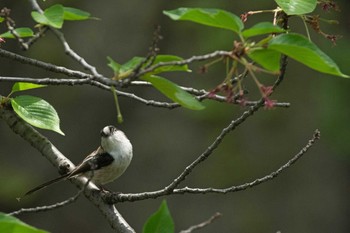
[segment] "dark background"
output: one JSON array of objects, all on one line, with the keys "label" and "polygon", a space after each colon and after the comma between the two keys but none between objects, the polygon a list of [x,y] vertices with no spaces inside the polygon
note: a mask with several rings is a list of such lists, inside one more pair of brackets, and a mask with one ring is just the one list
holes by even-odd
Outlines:
[{"label": "dark background", "polygon": [[[349,98],[350,80],[318,73],[290,59],[285,80],[272,97],[278,100],[292,103],[289,109],[261,110],[225,138],[221,145],[207,161],[196,168],[182,185],[197,187],[213,187],[222,188],[247,182],[263,176],[275,170],[300,150],[311,136],[316,128],[321,129],[322,139],[298,163],[274,180],[245,191],[223,195],[215,194],[170,196],[166,198],[178,231],[205,220],[216,212],[221,212],[224,216],[201,232],[314,232],[348,232],[350,228],[348,219],[350,215],[349,194],[350,149]],[[162,11],[185,6],[222,8],[238,15],[248,10],[271,9],[275,7],[274,1],[215,1],[199,0],[155,1],[125,0],[87,1],[78,0],[74,1],[38,1],[43,8],[56,3],[83,9],[99,19],[80,22],[66,22],[62,30],[73,49],[106,76],[113,76],[106,64],[107,55],[122,63],[134,56],[145,56],[151,43],[154,25],[161,25],[164,38],[159,45],[163,54],[175,54],[186,58],[223,49],[230,50],[234,39],[230,32],[198,25],[188,22],[175,22],[163,15]],[[119,126],[128,136],[134,147],[134,158],[129,168],[123,176],[108,186],[112,190],[126,193],[158,190],[170,183],[184,168],[202,153],[228,123],[245,111],[242,107],[205,101],[207,108],[202,111],[192,111],[185,109],[170,110],[150,107],[128,98],[119,98],[125,122]],[[106,125],[116,123],[116,113],[111,93],[89,86],[60,87],[52,86],[26,92],[43,98],[53,105],[59,114],[65,137],[48,131],[38,130],[48,137],[69,159],[76,163],[99,145],[99,131]],[[31,146],[12,132],[4,122],[0,123],[0,212],[10,212],[20,208],[52,204],[74,195],[77,190],[68,182],[55,185],[19,202],[15,198],[34,186],[57,176],[56,170]],[[25,222],[52,232],[113,232],[99,211],[84,198],[80,198],[76,203],[47,213],[27,214],[19,217]],[[344,73],[349,74],[349,33],[350,21],[348,0],[337,1],[342,12],[322,13],[323,18],[339,20],[339,25],[321,24],[324,32],[343,36],[334,47],[331,42],[312,32],[312,40],[337,63]],[[2,48],[44,61],[74,69],[82,69],[77,63],[64,54],[61,44],[53,34],[49,32],[27,52],[20,51],[15,41],[7,40]],[[224,65],[217,65],[204,75],[197,73],[200,64],[192,64],[193,74],[181,73],[167,77],[179,84],[209,90],[221,82],[224,77]],[[145,221],[159,206],[163,199],[118,204],[117,208],[136,231],[140,232]],[[48,77],[57,78],[63,76],[26,65],[0,58],[0,75],[39,78]],[[30,4],[23,0],[1,0],[0,5],[12,8],[12,15],[18,26],[34,27],[34,23],[30,18]],[[125,90],[147,98],[164,100],[166,99],[150,88],[134,87]],[[267,14],[250,17],[245,26],[250,26],[262,20],[271,21],[272,15]],[[295,16],[290,22],[294,31],[305,33],[302,20]],[[13,84],[1,82],[0,95],[8,95]],[[257,97],[256,88],[250,80],[245,84],[252,92],[251,98]],[[273,77],[264,76],[259,79],[264,84],[274,83]]]}]

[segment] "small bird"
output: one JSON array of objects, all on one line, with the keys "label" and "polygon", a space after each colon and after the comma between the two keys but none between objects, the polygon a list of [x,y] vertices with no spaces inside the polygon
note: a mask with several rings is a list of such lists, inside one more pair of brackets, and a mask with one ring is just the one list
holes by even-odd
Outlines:
[{"label": "small bird", "polygon": [[133,154],[132,145],[129,140],[122,131],[113,126],[106,126],[101,131],[101,145],[93,152],[86,157],[81,163],[68,173],[38,186],[28,191],[24,196],[29,195],[50,185],[62,180],[67,180],[79,176],[84,176],[91,179],[91,182],[99,186],[109,183],[121,176],[127,168],[132,160]]}]

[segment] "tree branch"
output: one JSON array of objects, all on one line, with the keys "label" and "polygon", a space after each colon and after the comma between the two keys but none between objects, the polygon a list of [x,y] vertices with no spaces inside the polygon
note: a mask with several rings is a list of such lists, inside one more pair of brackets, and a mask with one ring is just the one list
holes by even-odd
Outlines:
[{"label": "tree branch", "polygon": [[[93,80],[89,77],[88,78],[72,79],[66,79],[44,78],[16,77],[10,77],[0,76],[0,82],[26,82],[45,85],[65,85],[69,86],[82,85],[88,85],[95,86],[103,90],[111,91],[110,86],[102,84],[100,82]],[[134,94],[116,90],[117,94],[121,96],[133,99],[142,103],[146,105],[171,109],[181,107],[181,105],[177,103],[160,102],[158,101],[145,99]],[[180,87],[184,90],[196,96],[199,101],[202,101],[207,99],[212,100],[219,102],[227,102],[226,97],[218,95],[208,98],[208,92],[204,90],[199,90],[194,88],[184,87]],[[290,107],[290,103],[278,102],[273,106],[278,107],[286,108]],[[244,106],[254,106],[258,101],[246,101]],[[149,86],[147,82],[141,82],[135,81],[137,85],[142,85]],[[238,99],[233,97],[234,101],[233,100],[232,104],[239,104],[236,100]]]},{"label": "tree branch", "polygon": [[[14,132],[28,142],[35,148],[55,167],[61,172],[64,168],[70,170],[74,168],[74,164],[61,153],[47,138],[42,135],[32,127],[26,123],[21,119],[8,107],[2,106],[0,109],[0,118],[4,120]],[[105,217],[109,223],[112,228],[117,232],[135,232],[128,224],[120,214],[117,210],[114,205],[110,205],[104,202],[101,196],[100,192],[97,191],[97,187],[92,183],[90,183],[84,191],[84,195],[96,206]],[[87,178],[82,177],[72,180],[73,183],[81,189],[87,181]]]},{"label": "tree branch", "polygon": [[320,130],[315,130],[313,137],[309,140],[307,144],[291,159],[284,164],[276,170],[265,176],[261,178],[256,179],[253,181],[242,184],[243,185],[232,186],[228,188],[221,189],[217,188],[192,188],[186,187],[172,190],[168,191],[167,187],[161,190],[156,191],[133,194],[107,193],[103,194],[105,200],[109,203],[123,202],[130,201],[138,201],[152,198],[156,198],[167,195],[174,194],[183,194],[187,193],[194,194],[203,194],[212,193],[223,194],[235,192],[244,190],[259,185],[263,183],[271,180],[275,178],[292,165],[304,155],[314,144],[320,137]]}]

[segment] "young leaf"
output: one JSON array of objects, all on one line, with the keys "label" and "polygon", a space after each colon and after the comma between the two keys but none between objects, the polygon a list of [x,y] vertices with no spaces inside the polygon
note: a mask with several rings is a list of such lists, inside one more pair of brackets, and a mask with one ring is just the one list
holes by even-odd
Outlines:
[{"label": "young leaf", "polygon": [[123,73],[130,72],[136,68],[144,59],[143,57],[133,57],[132,59],[122,65],[121,66],[120,71],[121,75]]},{"label": "young leaf", "polygon": [[[166,72],[180,71],[191,72],[187,65],[180,65],[182,66],[176,65],[169,65],[167,66],[162,66],[156,69],[152,72],[152,74],[156,74]],[[167,62],[180,61],[184,60],[182,58],[177,56],[171,55],[157,55],[153,63],[153,65],[160,63]]]},{"label": "young leaf", "polygon": [[28,123],[36,127],[40,128],[54,131],[62,135],[64,135],[59,126],[60,122],[58,115],[56,111],[49,103],[42,99],[34,96],[23,95],[11,99],[11,104],[15,112],[24,120]]},{"label": "young leaf", "polygon": [[128,76],[144,59],[145,58],[139,57],[134,57],[130,60],[122,65],[113,60],[111,57],[107,57],[108,61],[109,61],[108,66],[114,71],[114,75],[115,75],[114,79],[118,79],[116,80],[122,79]]},{"label": "young leaf", "polygon": [[248,53],[247,55],[254,61],[260,65],[264,68],[271,71],[278,71],[280,68],[280,59],[281,53],[274,50],[262,48],[260,49],[253,49],[252,51],[248,51]]},{"label": "young leaf", "polygon": [[275,0],[275,1],[283,11],[289,15],[301,15],[306,14],[311,12],[315,9],[317,4],[317,0]]},{"label": "young leaf", "polygon": [[68,7],[64,7],[64,20],[84,20],[89,19],[90,15],[90,13],[85,11],[83,11],[79,9]]},{"label": "young leaf", "polygon": [[307,38],[303,36],[298,34],[291,33],[289,34],[285,34],[279,35],[271,39],[268,44],[268,48],[282,53],[294,59],[311,68],[320,72],[348,78],[349,76],[342,73],[334,61],[318,48],[314,43],[310,42]]},{"label": "young leaf", "polygon": [[115,75],[119,75],[120,72],[121,64],[118,63],[111,58],[112,57],[107,56],[107,60],[109,61],[107,65],[112,69]]},{"label": "young leaf", "polygon": [[230,30],[234,32],[239,33],[244,27],[243,23],[239,17],[229,12],[222,10],[217,9],[195,8],[178,8],[178,9],[167,11],[162,12],[169,17],[174,20],[185,20],[190,21],[209,26],[226,29]]},{"label": "young leaf", "polygon": [[62,5],[58,4],[56,4],[46,9],[43,14],[41,14],[38,12],[34,11],[31,13],[32,17],[37,23],[54,27],[59,29],[62,27],[64,20],[64,9]]},{"label": "young leaf", "polygon": [[[107,57],[108,61],[109,61],[108,66],[112,68],[116,76],[123,76],[123,74],[127,74],[134,70],[137,66],[143,62],[145,58],[141,57],[135,57],[130,60],[122,65],[113,60],[111,57]],[[170,65],[166,66],[162,66],[154,70],[151,74],[156,74],[164,72],[182,71],[191,72],[187,65],[180,65],[182,66],[174,65]],[[157,55],[153,62],[153,65],[163,62],[182,61],[180,60],[184,60],[180,57],[172,55]],[[144,64],[143,66],[147,65],[148,64]]]},{"label": "young leaf", "polygon": [[159,209],[153,214],[148,219],[143,227],[143,233],[174,233],[174,223],[168,208],[165,200],[164,200],[161,205]]},{"label": "young leaf", "polygon": [[143,80],[150,82],[153,86],[170,99],[178,103],[184,107],[194,110],[201,110],[205,108],[204,105],[203,105],[190,94],[187,92],[183,90],[176,84],[168,80],[158,76],[153,75],[149,75],[149,76],[142,77]]},{"label": "young leaf", "polygon": [[[20,37],[22,38],[27,37],[32,37],[34,35],[33,31],[29,28],[24,27],[22,28],[18,28],[14,29],[15,33]],[[0,37],[5,38],[9,38],[13,39],[16,37],[9,31],[7,32],[6,32],[2,34],[0,34]]]},{"label": "young leaf", "polygon": [[17,82],[13,85],[11,93],[18,92],[18,91],[22,91],[26,90],[39,88],[46,87],[46,85],[35,84],[33,83],[21,82]]},{"label": "young leaf", "polygon": [[12,216],[2,213],[0,213],[0,232],[13,233],[47,233],[46,231],[35,228],[27,224]]},{"label": "young leaf", "polygon": [[245,38],[247,38],[259,35],[275,33],[280,33],[285,32],[285,30],[275,25],[270,22],[263,22],[259,23],[250,28],[243,31],[242,34]]}]

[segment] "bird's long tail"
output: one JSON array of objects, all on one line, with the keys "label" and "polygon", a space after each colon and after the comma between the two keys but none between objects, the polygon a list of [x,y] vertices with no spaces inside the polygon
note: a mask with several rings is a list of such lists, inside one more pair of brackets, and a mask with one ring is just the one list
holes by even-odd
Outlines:
[{"label": "bird's long tail", "polygon": [[50,185],[58,182],[65,179],[66,178],[71,174],[69,173],[64,175],[49,181],[42,184],[38,186],[37,186],[34,188],[25,193],[23,197],[26,196],[27,196],[35,192],[44,188],[45,188]]}]

